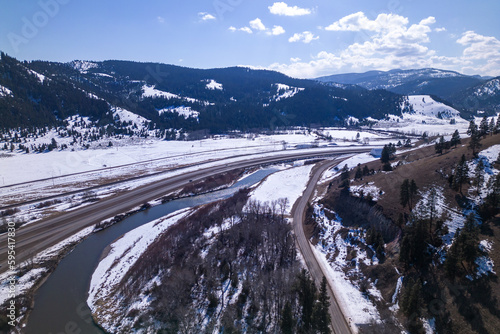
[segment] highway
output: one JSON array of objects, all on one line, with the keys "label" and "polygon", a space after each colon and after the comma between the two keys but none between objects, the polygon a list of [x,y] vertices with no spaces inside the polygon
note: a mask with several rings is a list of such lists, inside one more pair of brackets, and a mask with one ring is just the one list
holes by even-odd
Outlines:
[{"label": "highway", "polygon": [[[184,174],[170,177],[163,180],[142,186],[101,200],[93,204],[34,223],[23,226],[17,229],[15,236],[16,264],[20,264],[42,251],[75,234],[84,228],[95,224],[101,221],[127,211],[144,203],[153,200],[182,187],[192,181],[200,180],[210,176],[236,169],[274,163],[282,161],[320,156],[367,152],[373,147],[350,147],[348,148],[334,148],[320,153],[316,151],[295,153],[293,151],[279,156],[261,157],[252,157],[248,159],[204,168]],[[7,253],[8,249],[7,234],[1,234],[0,239],[0,273],[7,271]]]},{"label": "highway", "polygon": [[[317,165],[313,170],[313,174],[310,179],[305,191],[299,200],[295,203],[292,214],[293,218],[293,227],[298,246],[311,275],[316,283],[316,286],[319,287],[324,274],[322,269],[311,249],[311,245],[304,232],[303,226],[307,205],[314,193],[314,191],[321,176],[325,171],[339,163],[338,161],[329,161],[327,160]],[[333,332],[337,334],[350,334],[351,332],[344,315],[341,310],[329,282],[328,287],[328,291],[330,298],[330,313]]]}]

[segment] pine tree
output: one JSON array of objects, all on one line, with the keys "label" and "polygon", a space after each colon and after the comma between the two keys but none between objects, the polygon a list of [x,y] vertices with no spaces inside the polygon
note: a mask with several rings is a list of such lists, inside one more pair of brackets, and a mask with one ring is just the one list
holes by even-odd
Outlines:
[{"label": "pine tree", "polygon": [[355,174],[355,178],[356,180],[358,179],[362,179],[363,175],[363,174],[360,164],[358,164]]},{"label": "pine tree", "polygon": [[418,188],[414,179],[412,179],[410,183],[409,192],[409,206],[411,212],[413,205],[413,200],[417,194]]},{"label": "pine tree", "polygon": [[294,332],[294,322],[291,304],[289,303],[291,302],[287,301],[284,306],[282,314],[282,318],[280,327],[283,334],[293,334]]},{"label": "pine tree", "polygon": [[455,147],[456,148],[458,144],[461,144],[461,140],[460,135],[458,131],[459,130],[455,130],[455,131],[452,136],[450,141],[450,145]]},{"label": "pine tree", "polygon": [[473,119],[469,122],[469,126],[467,131],[467,135],[472,136],[472,134],[478,130],[477,126],[474,121]]},{"label": "pine tree", "polygon": [[320,286],[320,292],[319,290],[318,300],[315,305],[314,309],[313,318],[313,323],[314,329],[318,332],[322,334],[330,334],[331,330],[329,326],[331,321],[329,310],[330,303],[327,288],[327,282],[325,277],[323,276]]},{"label": "pine tree", "polygon": [[435,188],[434,187],[430,189],[429,194],[427,201],[427,205],[426,209],[428,213],[431,226],[434,218],[437,210],[437,192]]},{"label": "pine tree", "polygon": [[441,136],[439,140],[440,141],[436,141],[435,146],[435,152],[440,155],[442,154],[444,147],[444,145],[445,141],[443,136]]},{"label": "pine tree", "polygon": [[489,126],[488,121],[486,116],[484,116],[481,121],[479,127],[480,136],[484,136],[488,134],[488,132]]},{"label": "pine tree", "polygon": [[456,166],[454,175],[453,180],[453,188],[460,191],[461,194],[462,192],[462,185],[467,182],[469,170],[465,156],[466,155],[462,155],[460,162]]},{"label": "pine tree", "polygon": [[479,254],[479,231],[474,214],[470,213],[467,217],[463,230],[460,234],[460,236],[456,242],[458,243],[457,247],[459,247],[460,254],[459,258],[469,264],[469,266],[474,267],[476,258]]},{"label": "pine tree", "polygon": [[405,288],[403,295],[401,299],[401,309],[405,315],[409,316],[415,314],[417,317],[421,315],[422,311],[423,303],[423,299],[421,289],[421,284],[418,280],[416,281],[410,279]]},{"label": "pine tree", "polygon": [[488,128],[488,132],[491,136],[492,135],[495,133],[495,122],[493,117],[492,117],[489,124]]},{"label": "pine tree", "polygon": [[363,176],[367,176],[371,173],[370,172],[367,166],[365,165],[363,168]]},{"label": "pine tree", "polygon": [[477,129],[472,131],[470,140],[469,144],[469,148],[472,149],[473,156],[475,156],[476,158],[479,149],[480,149],[482,145],[480,142],[481,138],[481,134]]},{"label": "pine tree", "polygon": [[341,183],[340,187],[344,189],[343,190],[348,192],[349,191],[350,177],[350,172],[347,164],[346,163],[342,169],[342,171],[340,177]]},{"label": "pine tree", "polygon": [[477,195],[480,196],[480,192],[482,185],[483,187],[484,179],[484,164],[482,159],[479,159],[474,171],[474,178],[473,183],[476,188],[477,192]]},{"label": "pine tree", "polygon": [[313,310],[316,298],[316,288],[314,282],[310,278],[306,270],[302,270],[299,274],[299,286],[298,290],[299,294],[299,300],[302,310],[301,318],[302,320],[302,326],[304,331],[307,332],[312,328],[312,320]]},{"label": "pine tree", "polygon": [[401,185],[400,190],[400,203],[403,207],[404,209],[408,204],[409,206],[410,196],[410,183],[408,179],[405,179]]},{"label": "pine tree", "polygon": [[390,160],[390,150],[388,146],[386,145],[384,145],[384,147],[382,151],[380,161],[384,164],[388,163]]},{"label": "pine tree", "polygon": [[[459,253],[458,249],[457,244],[458,243],[454,242],[448,251],[446,255],[446,258],[444,264],[445,271],[448,277],[452,279],[459,273],[458,262],[459,264]],[[460,231],[458,228],[455,234],[455,238],[458,238]]]},{"label": "pine tree", "polygon": [[500,132],[500,113],[497,118],[495,129],[495,133],[496,133]]}]

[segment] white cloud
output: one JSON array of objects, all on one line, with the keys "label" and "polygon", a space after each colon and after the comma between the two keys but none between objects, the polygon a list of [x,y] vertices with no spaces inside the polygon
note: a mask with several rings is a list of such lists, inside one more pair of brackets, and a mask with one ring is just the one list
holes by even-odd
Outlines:
[{"label": "white cloud", "polygon": [[485,59],[498,58],[500,55],[500,41],[494,37],[485,36],[478,34],[473,31],[468,31],[463,34],[461,38],[457,40],[457,43],[467,47],[463,52],[463,56],[472,59]]},{"label": "white cloud", "polygon": [[256,18],[256,19],[249,22],[251,28],[252,28],[256,30],[265,31],[266,29],[265,25],[262,22],[259,18]]},{"label": "white cloud", "polygon": [[158,22],[162,24],[166,21],[165,20],[163,17],[159,16],[158,15],[157,20]]},{"label": "white cloud", "polygon": [[256,19],[249,22],[250,27],[244,26],[246,27],[239,28],[239,29],[233,26],[229,27],[229,30],[233,32],[238,31],[243,31],[252,34],[253,30],[258,31],[265,31],[267,35],[273,36],[277,36],[285,33],[285,29],[281,26],[275,25],[272,29],[266,28],[266,27],[259,18],[256,18]]},{"label": "white cloud", "polygon": [[[432,31],[431,26],[436,23],[436,19],[431,16],[423,19],[416,24],[410,24],[409,19],[400,15],[390,14],[380,14],[373,20],[366,17],[365,13],[359,12],[341,18],[324,29],[331,31],[348,31],[359,32],[355,37],[359,42],[353,42],[345,48],[333,52],[326,50],[319,52],[308,60],[301,60],[297,58],[291,58],[289,64],[275,63],[270,65],[268,69],[276,70],[293,77],[312,78],[335,73],[356,72],[362,72],[375,69],[380,70],[420,68],[432,67],[458,71],[463,73],[496,76],[500,76],[500,40],[495,37],[481,35],[473,31],[468,31],[455,38],[456,43],[464,47],[462,55],[452,57],[440,55],[428,46]],[[295,34],[288,40],[292,42],[302,41],[306,43],[318,38],[308,31],[301,34]],[[437,32],[446,31],[444,27],[433,30]]]},{"label": "white cloud", "polygon": [[273,35],[275,36],[280,35],[285,33],[284,27],[275,25],[272,29],[271,31],[267,32],[269,35]]},{"label": "white cloud", "polygon": [[496,37],[480,35],[472,31],[467,31],[455,42],[466,47],[464,50],[461,58],[463,62],[470,65],[464,66],[463,71],[473,73],[487,74],[488,75],[496,76],[500,75],[500,42]]},{"label": "white cloud", "polygon": [[250,28],[245,26],[245,27],[240,28],[239,30],[247,33],[252,34],[253,32]]},{"label": "white cloud", "polygon": [[227,29],[233,32],[240,31],[246,32],[247,33],[252,34],[253,32],[250,28],[245,26],[246,27],[239,28],[233,27],[235,26],[231,26]]},{"label": "white cloud", "polygon": [[289,42],[297,42],[301,41],[306,44],[311,42],[311,41],[319,39],[319,37],[318,36],[314,36],[314,34],[308,31],[306,31],[302,33],[296,33],[291,37],[289,38]]},{"label": "white cloud", "polygon": [[213,15],[205,12],[202,12],[198,13],[199,18],[203,21],[216,20],[216,17]]},{"label": "white cloud", "polygon": [[277,15],[288,16],[299,16],[308,15],[312,13],[313,12],[309,9],[305,8],[301,8],[297,6],[293,6],[293,7],[288,5],[284,2],[275,2],[273,5],[268,7],[270,11],[270,13]]}]

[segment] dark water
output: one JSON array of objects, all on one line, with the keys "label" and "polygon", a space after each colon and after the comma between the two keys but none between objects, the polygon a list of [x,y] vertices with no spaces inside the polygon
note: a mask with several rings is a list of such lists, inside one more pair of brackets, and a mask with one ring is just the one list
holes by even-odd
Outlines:
[{"label": "dark water", "polygon": [[144,224],[184,208],[191,207],[212,202],[216,200],[227,198],[240,189],[255,184],[277,169],[269,168],[258,171],[239,181],[229,188],[208,194],[176,200],[153,207],[145,211],[132,215],[121,222],[107,229],[91,235],[77,246],[73,251],[64,258],[35,295],[35,306],[29,318],[25,332],[31,334],[80,334],[105,333],[93,323],[86,301],[88,289],[93,272],[99,261],[101,255],[105,248],[120,236]]}]

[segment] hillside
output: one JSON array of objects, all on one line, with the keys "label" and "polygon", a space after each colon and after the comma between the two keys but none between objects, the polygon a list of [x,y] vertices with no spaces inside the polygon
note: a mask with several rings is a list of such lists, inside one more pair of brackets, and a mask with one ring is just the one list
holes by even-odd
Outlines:
[{"label": "hillside", "polygon": [[359,118],[372,117],[381,118],[387,111],[399,115],[400,95],[384,91],[371,91],[345,86],[324,85],[312,80],[293,79],[277,72],[239,67],[203,70],[156,63],[142,63],[112,60],[103,62],[75,61],[68,63],[59,63],[42,61],[20,62],[2,53],[0,72],[0,119],[4,128],[39,126],[56,126],[69,116],[89,116],[91,121],[104,125],[112,124],[117,127],[112,110],[120,108],[141,116],[149,122],[148,128],[163,131],[182,130],[190,132],[205,130],[215,133],[231,130],[268,129],[282,126],[341,125],[351,116]]},{"label": "hillside", "polygon": [[450,96],[449,101],[462,110],[464,110],[466,114],[473,114],[478,110],[482,113],[484,112],[489,115],[500,112],[500,78],[497,77],[462,90]]},{"label": "hillside", "polygon": [[[477,110],[484,110],[491,116],[498,111],[498,90],[494,89],[495,83],[490,79],[483,78],[478,76],[468,76],[456,72],[427,68],[428,69],[410,70],[372,71],[364,73],[353,73],[328,76],[317,78],[318,81],[328,83],[354,84],[370,90],[377,89],[384,89],[396,93],[404,95],[432,95],[444,100],[462,112],[462,117],[467,118],[471,115],[475,114]],[[484,98],[484,93],[488,94],[488,98]]]},{"label": "hillside", "polygon": [[[315,203],[309,223],[315,226],[311,231],[312,241],[317,244],[318,254],[336,271],[349,278],[377,310],[372,312],[371,320],[358,327],[364,332],[391,332],[405,328],[411,333],[435,332],[440,333],[495,333],[500,323],[500,310],[497,302],[500,289],[495,266],[500,260],[499,196],[500,192],[500,133],[484,136],[481,142],[482,146],[476,159],[468,148],[469,139],[464,139],[456,148],[452,147],[438,155],[433,145],[414,150],[404,150],[391,161],[393,171],[383,173],[381,161],[377,160],[354,167],[347,177],[350,181],[349,190],[343,189],[339,179],[329,179],[326,195]],[[402,188],[405,181],[415,181],[417,191],[402,205]],[[463,155],[468,167],[467,178],[459,187],[457,170]]]}]

